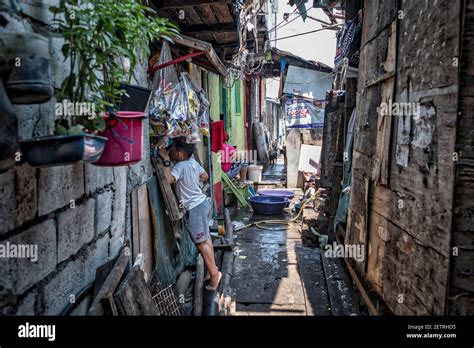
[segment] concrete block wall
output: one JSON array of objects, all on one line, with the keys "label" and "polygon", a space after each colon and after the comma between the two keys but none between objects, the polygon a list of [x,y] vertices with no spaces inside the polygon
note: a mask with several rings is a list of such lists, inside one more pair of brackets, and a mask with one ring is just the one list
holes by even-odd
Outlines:
[{"label": "concrete block wall", "polygon": [[[0,175],[0,246],[24,244],[38,245],[38,260],[34,262],[24,258],[0,258],[0,315],[58,315],[73,300],[79,291],[94,281],[96,269],[116,256],[124,241],[130,238],[131,233],[130,192],[137,186],[146,182],[151,174],[148,151],[147,132],[144,131],[144,155],[142,161],[132,166],[124,167],[106,168],[80,163],[65,166],[45,168],[33,168],[27,164],[19,162],[15,167]],[[36,105],[14,105],[18,119],[20,141],[36,136],[51,135],[53,130],[55,97],[48,102]],[[21,20],[10,13],[0,12],[7,22],[3,27],[0,23],[0,32],[11,31],[36,31],[46,36],[50,35],[45,26],[51,18],[47,8],[59,1],[29,2],[23,2],[24,12],[35,21]],[[59,39],[51,38],[50,43],[53,82],[58,88],[68,71],[61,52],[62,44]],[[140,63],[135,72],[135,84],[149,86],[147,74],[147,57],[140,57]],[[73,314],[86,314],[87,303],[81,303]]]}]

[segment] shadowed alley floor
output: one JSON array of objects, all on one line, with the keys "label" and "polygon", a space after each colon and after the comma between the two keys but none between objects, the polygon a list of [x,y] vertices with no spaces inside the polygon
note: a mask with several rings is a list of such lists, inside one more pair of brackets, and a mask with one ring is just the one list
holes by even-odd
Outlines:
[{"label": "shadowed alley floor", "polygon": [[[236,232],[237,254],[234,265],[234,278],[233,282],[236,294],[236,315],[330,315],[329,303],[319,250],[303,247],[296,223],[285,231],[270,231],[252,227]],[[242,212],[233,217],[235,221],[240,221],[244,224],[269,218]],[[283,218],[289,219],[291,215],[285,214]]]},{"label": "shadowed alley floor", "polygon": [[[290,222],[290,226],[285,230],[280,231],[259,229],[256,225],[234,232],[234,241],[236,248],[232,283],[235,293],[235,315],[355,315],[359,313],[356,302],[356,295],[342,266],[343,260],[325,258],[320,249],[303,246],[300,233],[301,219],[296,222]],[[243,209],[234,213],[232,220],[244,225],[268,219],[289,220],[294,216],[287,208],[281,216],[256,215]],[[281,162],[267,169],[262,177],[264,182],[279,182],[285,173],[284,166]],[[292,203],[299,201],[302,196],[301,190],[296,190]]]}]

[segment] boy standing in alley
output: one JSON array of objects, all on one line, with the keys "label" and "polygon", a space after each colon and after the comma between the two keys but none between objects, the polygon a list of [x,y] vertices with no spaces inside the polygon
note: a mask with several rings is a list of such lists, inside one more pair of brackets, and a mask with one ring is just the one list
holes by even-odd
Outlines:
[{"label": "boy standing in alley", "polygon": [[176,183],[179,197],[188,214],[187,229],[192,239],[202,256],[208,270],[208,283],[205,288],[211,291],[217,289],[222,276],[221,272],[219,272],[215,262],[213,245],[210,237],[208,221],[209,205],[206,195],[203,194],[200,183],[206,181],[209,177],[205,170],[191,157],[194,149],[194,145],[185,143],[184,141],[177,141],[169,151],[170,159],[175,163],[171,171],[170,184]]}]

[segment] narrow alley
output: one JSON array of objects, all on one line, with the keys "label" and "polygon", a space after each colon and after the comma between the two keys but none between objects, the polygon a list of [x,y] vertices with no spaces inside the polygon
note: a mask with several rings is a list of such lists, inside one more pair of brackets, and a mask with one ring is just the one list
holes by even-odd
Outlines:
[{"label": "narrow alley", "polygon": [[[249,317],[312,316],[319,335],[327,333],[318,320],[339,329],[336,317],[356,317],[348,331],[389,320],[468,317],[474,315],[474,63],[474,0],[418,0],[0,0],[0,316],[18,320],[25,316],[50,318],[96,316],[98,321],[82,321],[81,334],[94,332],[110,317],[153,316],[153,330],[166,331],[167,320],[158,317],[181,316],[185,325],[200,333],[201,317],[213,317],[209,323],[226,323],[224,316],[238,316],[235,322],[260,320]],[[392,324],[399,336],[408,341],[413,327]],[[106,331],[120,332],[127,321],[109,321],[118,326]],[[26,329],[18,329],[13,338],[29,338]],[[453,335],[452,326],[436,334]],[[72,339],[64,330],[57,337]],[[431,330],[432,322],[427,322],[423,332]]]},{"label": "narrow alley", "polygon": [[[235,245],[234,277],[236,309],[234,315],[355,315],[359,314],[355,291],[341,264],[323,263],[321,251],[303,245],[301,237],[301,219],[287,227],[283,223],[272,225],[264,229],[253,226],[236,231]],[[263,174],[262,180],[267,186],[273,183],[284,184],[284,164],[269,167]],[[257,222],[268,220],[268,216],[254,214],[244,211],[234,214],[233,219],[236,226],[246,225]],[[285,214],[271,217],[276,220],[289,220],[294,216],[289,212],[283,212]],[[298,189],[290,207],[302,199],[302,191]],[[333,268],[337,268],[335,274]]]}]

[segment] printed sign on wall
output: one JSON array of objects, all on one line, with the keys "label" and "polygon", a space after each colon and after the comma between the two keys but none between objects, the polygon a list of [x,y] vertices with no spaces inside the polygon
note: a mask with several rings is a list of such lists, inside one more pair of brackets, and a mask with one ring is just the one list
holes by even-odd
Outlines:
[{"label": "printed sign on wall", "polygon": [[287,98],[285,102],[286,126],[288,128],[323,128],[324,124],[324,103],[321,101],[311,101],[301,98],[294,97],[292,98]]}]

